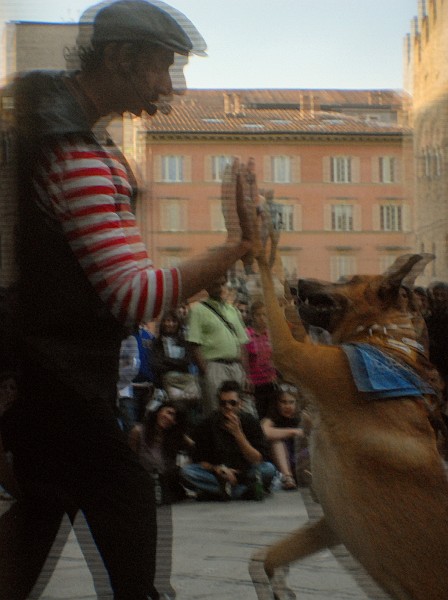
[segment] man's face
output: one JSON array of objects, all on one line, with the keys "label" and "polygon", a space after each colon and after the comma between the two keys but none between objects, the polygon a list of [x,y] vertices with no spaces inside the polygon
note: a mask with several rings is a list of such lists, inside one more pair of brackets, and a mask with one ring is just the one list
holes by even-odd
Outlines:
[{"label": "man's face", "polygon": [[120,114],[127,111],[140,116],[145,109],[151,114],[151,105],[163,99],[170,100],[174,93],[183,93],[186,87],[182,68],[187,61],[187,57],[180,57],[175,60],[173,52],[162,47],[153,46],[149,49],[142,49],[129,63],[123,62],[118,65],[117,79],[119,82],[115,90],[116,106],[114,111]]},{"label": "man's face", "polygon": [[215,300],[221,300],[224,298],[226,291],[226,277],[222,277],[210,283],[206,290],[211,298]]},{"label": "man's face", "polygon": [[219,409],[222,415],[226,417],[231,414],[238,414],[241,405],[241,401],[237,392],[235,391],[229,391],[225,392],[221,392],[219,399]]},{"label": "man's face", "polygon": [[433,290],[433,295],[434,303],[435,307],[439,309],[446,308],[448,305],[448,290],[442,287],[435,287]]}]

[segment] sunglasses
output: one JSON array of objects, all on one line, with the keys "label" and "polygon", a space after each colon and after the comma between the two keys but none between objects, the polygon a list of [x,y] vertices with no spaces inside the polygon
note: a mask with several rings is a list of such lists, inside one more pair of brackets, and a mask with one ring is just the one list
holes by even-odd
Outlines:
[{"label": "sunglasses", "polygon": [[219,405],[222,407],[229,405],[233,407],[237,406],[239,402],[239,400],[232,399],[230,400],[219,400]]},{"label": "sunglasses", "polygon": [[279,390],[282,392],[286,393],[297,394],[298,390],[297,387],[294,386],[289,384],[280,384],[279,386]]}]

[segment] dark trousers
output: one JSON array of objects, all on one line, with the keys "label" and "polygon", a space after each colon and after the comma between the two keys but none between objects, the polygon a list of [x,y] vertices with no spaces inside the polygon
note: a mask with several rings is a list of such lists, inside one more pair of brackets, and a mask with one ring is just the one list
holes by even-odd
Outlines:
[{"label": "dark trousers", "polygon": [[143,600],[159,598],[154,583],[157,532],[153,482],[130,449],[118,425],[114,408],[115,387],[100,397],[87,399],[69,387],[58,382],[40,369],[31,368],[21,390],[20,398],[2,429],[5,442],[13,452],[15,472],[24,497],[0,520],[0,600],[21,600],[27,598],[42,569],[59,529],[64,512],[72,519],[78,510],[82,511],[108,573],[115,600]]}]

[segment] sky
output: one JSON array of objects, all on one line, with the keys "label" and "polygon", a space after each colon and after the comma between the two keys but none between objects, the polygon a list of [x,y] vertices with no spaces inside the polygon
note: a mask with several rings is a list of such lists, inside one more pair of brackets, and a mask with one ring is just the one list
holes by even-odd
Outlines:
[{"label": "sky", "polygon": [[[171,0],[170,4],[184,13],[197,27],[207,42],[208,58],[192,57],[186,71],[187,85],[192,88],[326,88],[355,89],[384,88],[397,89],[403,87],[403,38],[410,30],[411,21],[417,13],[418,0]],[[91,0],[0,0],[0,22],[8,20],[21,20],[57,22],[77,21],[83,10],[95,2]]]}]

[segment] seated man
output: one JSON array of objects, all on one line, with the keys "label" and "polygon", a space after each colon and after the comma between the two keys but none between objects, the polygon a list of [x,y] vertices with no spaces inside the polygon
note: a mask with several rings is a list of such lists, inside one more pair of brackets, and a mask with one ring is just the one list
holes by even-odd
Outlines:
[{"label": "seated man", "polygon": [[[215,499],[219,500],[242,499],[261,499],[264,491],[268,491],[276,468],[269,462],[264,461],[268,451],[267,443],[258,420],[250,414],[241,411],[240,386],[236,381],[228,380],[223,382],[218,391],[219,408],[200,423],[194,435],[195,449],[193,456],[194,463],[183,467],[182,472],[184,486],[198,492],[198,499]],[[257,490],[260,482],[263,490]]]}]

